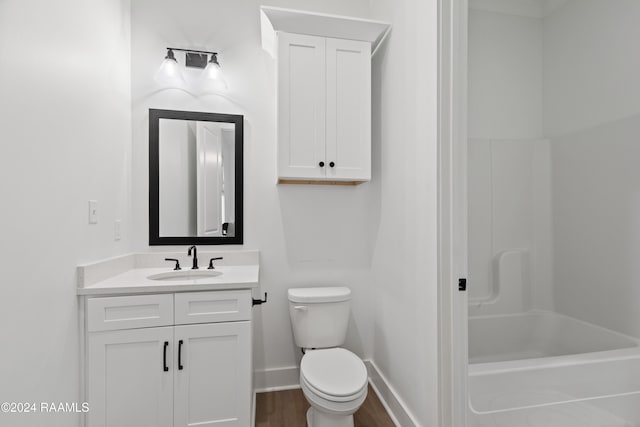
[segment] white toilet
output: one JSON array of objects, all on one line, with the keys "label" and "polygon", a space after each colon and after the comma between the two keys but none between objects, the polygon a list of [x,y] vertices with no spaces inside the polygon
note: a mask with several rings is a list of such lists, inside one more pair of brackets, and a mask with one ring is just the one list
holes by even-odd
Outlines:
[{"label": "white toilet", "polygon": [[353,415],[365,400],[367,393],[367,370],[362,360],[350,351],[337,347],[344,343],[349,319],[351,292],[348,287],[318,287],[314,288],[296,288],[288,290],[289,310],[296,344],[306,352],[301,361],[300,374],[300,385],[307,400],[311,406],[307,413],[307,426],[312,427],[354,427]]}]

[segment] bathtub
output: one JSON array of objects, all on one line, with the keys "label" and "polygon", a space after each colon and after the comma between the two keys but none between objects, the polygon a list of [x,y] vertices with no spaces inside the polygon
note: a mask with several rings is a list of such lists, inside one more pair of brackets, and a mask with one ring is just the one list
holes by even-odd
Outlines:
[{"label": "bathtub", "polygon": [[622,334],[568,316],[546,311],[533,311],[518,314],[469,317],[469,427],[636,427],[640,426],[640,341]]},{"label": "bathtub", "polygon": [[638,348],[638,341],[627,336],[571,317],[548,311],[532,311],[524,313],[473,317],[469,317],[469,360],[471,364],[564,356],[632,348]]}]

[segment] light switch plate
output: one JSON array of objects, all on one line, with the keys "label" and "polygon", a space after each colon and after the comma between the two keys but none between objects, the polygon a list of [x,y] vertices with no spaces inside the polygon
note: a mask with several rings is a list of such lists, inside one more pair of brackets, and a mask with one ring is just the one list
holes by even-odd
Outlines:
[{"label": "light switch plate", "polygon": [[89,224],[97,224],[98,222],[98,201],[96,200],[89,200]]}]

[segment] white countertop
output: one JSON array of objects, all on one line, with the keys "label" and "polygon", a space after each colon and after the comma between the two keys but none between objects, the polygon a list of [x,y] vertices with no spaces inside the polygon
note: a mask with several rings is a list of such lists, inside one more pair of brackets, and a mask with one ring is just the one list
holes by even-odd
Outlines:
[{"label": "white countertop", "polygon": [[259,267],[256,265],[239,265],[237,266],[220,266],[215,269],[223,274],[218,276],[195,279],[175,280],[166,281],[149,279],[147,276],[174,271],[170,268],[135,268],[88,286],[77,289],[78,295],[109,295],[176,292],[242,289],[249,289],[258,287]]}]

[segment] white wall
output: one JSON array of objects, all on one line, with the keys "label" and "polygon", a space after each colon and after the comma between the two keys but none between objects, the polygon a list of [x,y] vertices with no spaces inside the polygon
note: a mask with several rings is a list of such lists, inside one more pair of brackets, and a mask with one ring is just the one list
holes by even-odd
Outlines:
[{"label": "white wall", "polygon": [[[301,352],[294,344],[289,320],[286,290],[291,287],[333,284],[346,284],[353,289],[353,319],[346,346],[367,359],[372,353],[371,271],[373,238],[370,225],[379,210],[375,185],[365,184],[356,187],[276,185],[275,97],[276,93],[275,62],[261,47],[259,1],[204,1],[136,0],[132,5],[132,89],[133,115],[135,248],[140,251],[165,251],[173,248],[148,246],[147,198],[148,190],[148,108],[157,108],[241,114],[245,116],[244,157],[245,244],[231,249],[259,249],[261,256],[261,291],[269,292],[269,304],[254,308],[254,366],[256,371],[297,366]],[[167,46],[217,51],[229,88],[225,93],[192,93],[187,90],[161,89],[152,79],[163,58]],[[298,1],[270,1],[271,5],[338,14],[369,17],[369,4],[367,0],[333,1],[312,0]],[[177,53],[178,60],[183,63],[183,57]]]},{"label": "white wall", "polygon": [[640,170],[637,163],[640,156],[640,117],[636,116],[597,127],[553,138],[552,148],[553,158],[555,282],[556,306],[560,312],[640,338],[640,293],[638,287],[640,276]]},{"label": "white wall", "polygon": [[544,19],[544,129],[548,136],[562,135],[613,122],[640,113],[640,56],[632,54],[635,43],[640,36],[638,21],[640,14],[640,2],[633,0],[600,1],[596,0],[571,0]]},{"label": "white wall", "polygon": [[552,137],[555,279],[555,298],[558,311],[640,338],[640,295],[638,291],[640,247],[640,176],[637,161],[640,156],[640,56],[632,54],[640,34],[640,3],[632,0],[605,2],[594,0],[568,1],[544,20],[545,129]]},{"label": "white wall", "polygon": [[522,16],[472,9],[469,13],[469,56],[468,61],[469,137],[481,139],[534,139],[542,137],[542,20],[536,17]]},{"label": "white wall", "polygon": [[[437,355],[437,66],[437,2],[405,0],[372,0],[373,18],[392,22],[393,26],[390,36],[373,60],[373,170],[371,186],[374,192],[370,208],[374,216],[370,231],[373,248],[372,278],[374,295],[373,361],[402,399],[418,426],[438,426]],[[401,425],[411,425],[401,421]]]},{"label": "white wall", "polygon": [[[0,187],[2,235],[0,250],[3,277],[0,281],[0,334],[2,341],[0,356],[0,401],[31,402],[77,402],[79,398],[79,371],[78,309],[76,294],[76,264],[129,251],[131,163],[129,48],[129,1],[99,0],[89,2],[74,0],[45,1],[37,0],[4,0],[0,4],[0,122],[2,141],[0,148]],[[0,424],[15,426],[71,426],[79,424],[78,414],[0,414]],[[88,225],[88,199],[99,200],[99,224]],[[114,219],[123,220],[123,240],[114,241]]]}]

